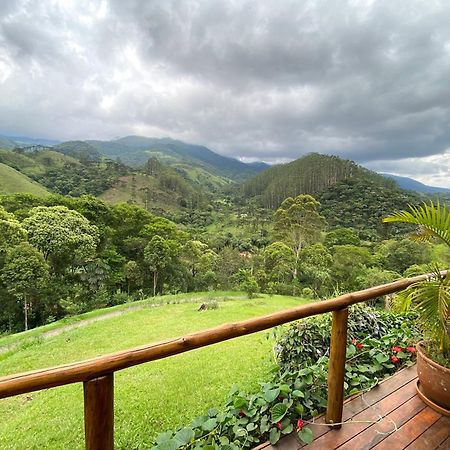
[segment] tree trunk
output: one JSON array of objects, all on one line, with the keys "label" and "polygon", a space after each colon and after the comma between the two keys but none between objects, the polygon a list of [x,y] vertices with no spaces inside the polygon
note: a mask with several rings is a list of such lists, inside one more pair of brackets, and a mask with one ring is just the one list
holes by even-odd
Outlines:
[{"label": "tree trunk", "polygon": [[24,321],[25,331],[29,330],[28,329],[28,305],[27,300],[28,299],[24,298]]},{"label": "tree trunk", "polygon": [[156,289],[157,277],[157,273],[158,272],[154,271],[153,278],[153,297],[157,296],[156,295]]}]

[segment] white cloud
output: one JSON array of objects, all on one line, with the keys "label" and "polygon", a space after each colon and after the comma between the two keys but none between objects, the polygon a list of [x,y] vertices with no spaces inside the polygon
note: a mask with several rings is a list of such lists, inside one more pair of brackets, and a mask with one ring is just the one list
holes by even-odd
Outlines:
[{"label": "white cloud", "polygon": [[450,133],[450,98],[447,84],[450,77],[449,41],[450,3],[445,1],[410,0],[388,1],[354,0],[346,2],[250,1],[177,1],[101,0],[5,1],[0,7],[0,133],[37,135],[62,139],[83,138],[107,138],[134,133],[178,138],[206,145],[225,154],[241,158],[286,161],[312,151],[338,155],[391,172],[406,173],[402,168],[411,164],[421,168],[417,176],[428,182],[448,185]]}]

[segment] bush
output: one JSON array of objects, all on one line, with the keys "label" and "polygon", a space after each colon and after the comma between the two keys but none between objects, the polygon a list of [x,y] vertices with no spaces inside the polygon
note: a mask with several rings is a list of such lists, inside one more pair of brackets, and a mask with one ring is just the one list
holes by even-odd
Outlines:
[{"label": "bush", "polygon": [[[285,370],[289,370],[315,363],[322,356],[329,354],[331,330],[331,314],[324,314],[316,317],[307,318],[277,330],[278,337],[275,349],[279,365]],[[347,341],[349,345],[354,341],[361,343],[367,339],[376,340],[382,339],[386,341],[392,341],[392,346],[408,347],[419,339],[420,333],[416,326],[414,313],[398,314],[388,311],[378,309],[362,304],[358,304],[351,307],[348,322],[348,332]]]}]

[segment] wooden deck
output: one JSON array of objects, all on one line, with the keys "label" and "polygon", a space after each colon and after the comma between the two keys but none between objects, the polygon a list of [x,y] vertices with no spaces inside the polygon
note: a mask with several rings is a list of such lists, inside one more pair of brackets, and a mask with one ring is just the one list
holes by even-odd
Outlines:
[{"label": "wooden deck", "polygon": [[399,372],[365,394],[354,397],[344,402],[343,421],[348,422],[338,430],[332,430],[324,424],[324,417],[317,418],[314,424],[310,425],[314,435],[314,442],[309,445],[302,445],[294,435],[283,438],[276,446],[265,443],[255,448],[262,450],[295,450],[299,449],[316,450],[330,450],[334,449],[349,450],[375,449],[380,450],[431,450],[435,449],[450,450],[450,417],[444,417],[423,403],[416,393],[417,372],[415,366]]}]

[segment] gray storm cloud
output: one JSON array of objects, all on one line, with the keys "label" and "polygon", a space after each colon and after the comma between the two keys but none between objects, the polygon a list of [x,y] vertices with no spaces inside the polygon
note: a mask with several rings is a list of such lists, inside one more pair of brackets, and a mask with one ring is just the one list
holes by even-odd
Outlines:
[{"label": "gray storm cloud", "polygon": [[277,161],[295,158],[312,151],[336,154],[366,164],[385,166],[389,161],[445,155],[438,161],[449,162],[445,152],[450,146],[450,3],[446,1],[278,1],[247,2],[243,1],[34,1],[0,1],[0,132],[7,134],[28,134],[62,139],[81,138],[109,138],[130,133],[172,137],[203,144],[229,156]]}]

